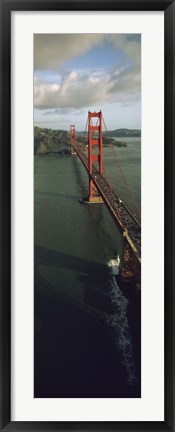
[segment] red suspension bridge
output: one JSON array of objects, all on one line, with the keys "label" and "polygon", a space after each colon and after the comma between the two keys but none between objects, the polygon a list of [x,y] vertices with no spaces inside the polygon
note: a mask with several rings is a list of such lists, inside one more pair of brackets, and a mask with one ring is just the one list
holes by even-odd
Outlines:
[{"label": "red suspension bridge", "polygon": [[[129,192],[135,206],[138,217],[134,215],[113,189],[109,181],[103,162],[103,148],[102,144],[103,140],[102,129],[102,123],[106,126],[101,111],[99,112],[89,112],[86,127],[88,126],[88,154],[86,151],[85,146],[76,142],[76,136],[75,125],[70,125],[70,138],[71,154],[79,157],[85,168],[89,177],[89,195],[87,201],[90,203],[104,203],[106,206],[113,220],[123,237],[123,254],[121,262],[121,269],[120,274],[121,280],[134,280],[139,287],[141,286],[141,226],[138,218],[140,214],[132,192],[123,173],[116,154],[114,153],[118,167],[120,171],[124,182]],[[96,118],[96,124],[93,123]]]}]

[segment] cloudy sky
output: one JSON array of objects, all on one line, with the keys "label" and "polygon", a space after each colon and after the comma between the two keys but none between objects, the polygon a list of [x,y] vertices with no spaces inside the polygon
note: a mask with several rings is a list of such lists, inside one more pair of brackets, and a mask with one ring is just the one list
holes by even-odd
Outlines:
[{"label": "cloudy sky", "polygon": [[56,129],[69,129],[70,123],[75,124],[77,130],[85,130],[88,111],[102,111],[103,116],[108,130],[120,128],[141,128],[141,36],[133,34],[36,34],[34,38],[34,125]]}]

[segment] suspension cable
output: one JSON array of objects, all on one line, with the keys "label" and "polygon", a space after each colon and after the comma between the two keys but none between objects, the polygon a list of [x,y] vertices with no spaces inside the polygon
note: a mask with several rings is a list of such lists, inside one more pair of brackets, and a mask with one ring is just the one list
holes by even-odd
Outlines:
[{"label": "suspension cable", "polygon": [[88,118],[87,117],[85,128],[83,135],[83,139],[82,140],[84,144],[85,141],[85,136],[88,122]]},{"label": "suspension cable", "polygon": [[[108,176],[104,165],[103,158],[102,160],[102,164],[103,170],[105,174],[104,178],[105,178],[107,184],[111,192],[112,196],[113,204],[116,212],[118,216],[119,220],[121,220],[119,211],[116,205],[116,201],[115,197],[116,198]],[[97,119],[96,123],[96,127],[98,125],[99,121],[99,119]],[[93,125],[92,118],[91,120],[91,125]],[[122,221],[121,222],[122,224]]]},{"label": "suspension cable", "polygon": [[[115,152],[114,147],[111,141],[111,145],[113,152],[113,153],[117,162],[117,164],[118,166],[123,179],[126,187],[132,200],[136,210],[138,214],[140,219],[141,219],[141,215],[138,207],[136,202],[132,191],[130,186],[129,185],[123,172],[117,156]],[[108,139],[110,138],[109,135],[105,122],[103,116],[102,117],[103,122],[107,133]]]},{"label": "suspension cable", "polygon": [[[108,185],[112,195],[113,204],[116,212],[118,216],[119,220],[121,220],[120,213],[119,212],[119,211],[116,204],[116,198],[114,194],[114,192],[109,180],[104,164],[103,162],[103,168],[105,175],[105,177],[104,175],[107,185]],[[122,225],[123,225],[122,221],[121,221]]]}]

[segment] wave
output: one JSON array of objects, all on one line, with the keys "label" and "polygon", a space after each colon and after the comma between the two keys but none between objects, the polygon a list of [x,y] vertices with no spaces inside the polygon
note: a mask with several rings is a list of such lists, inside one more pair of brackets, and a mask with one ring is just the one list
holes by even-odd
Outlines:
[{"label": "wave", "polygon": [[138,380],[136,373],[136,369],[133,357],[133,349],[128,322],[127,316],[127,312],[128,300],[125,298],[120,289],[113,274],[109,274],[110,299],[113,304],[115,308],[115,313],[107,318],[107,324],[112,328],[113,338],[113,343],[117,350],[120,351],[121,357],[121,361],[126,370],[127,374],[126,380],[128,385],[133,385],[137,384]]}]

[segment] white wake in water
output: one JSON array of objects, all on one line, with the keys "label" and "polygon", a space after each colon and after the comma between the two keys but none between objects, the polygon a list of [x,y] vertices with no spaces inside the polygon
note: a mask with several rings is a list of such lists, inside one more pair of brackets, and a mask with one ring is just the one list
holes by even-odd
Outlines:
[{"label": "white wake in water", "polygon": [[111,302],[114,303],[116,311],[112,316],[107,318],[107,324],[111,326],[113,330],[114,344],[121,353],[122,363],[126,369],[127,373],[127,384],[133,385],[137,383],[137,380],[135,366],[133,358],[133,350],[129,328],[128,323],[127,314],[127,310],[128,300],[124,296],[120,290],[118,286],[114,275],[111,274],[109,277],[110,289],[111,289],[110,294]]}]

